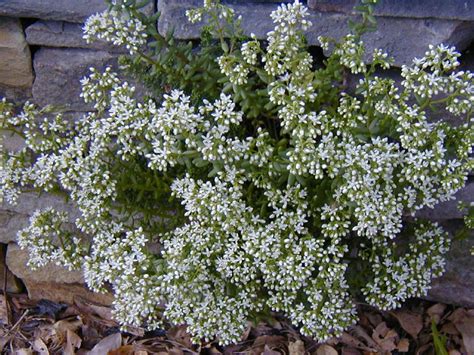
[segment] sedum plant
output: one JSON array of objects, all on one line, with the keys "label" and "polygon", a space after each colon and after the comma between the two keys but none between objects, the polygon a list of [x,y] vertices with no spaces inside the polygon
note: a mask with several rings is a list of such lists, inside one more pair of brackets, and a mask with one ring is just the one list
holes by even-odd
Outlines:
[{"label": "sedum plant", "polygon": [[[164,322],[187,325],[195,340],[217,338],[222,345],[238,341],[248,322],[280,311],[304,334],[322,340],[336,336],[356,321],[355,302],[359,299],[382,309],[396,308],[407,298],[426,295],[432,278],[442,275],[450,239],[438,224],[414,218],[416,211],[453,198],[453,194],[463,187],[474,164],[470,156],[472,147],[473,73],[457,70],[459,54],[451,46],[430,46],[425,56],[402,68],[401,84],[382,75],[392,61],[381,49],[367,54],[361,36],[371,23],[372,2],[366,0],[360,8],[363,19],[342,39],[319,38],[322,48],[333,48],[323,65],[317,65],[306,44],[304,30],[313,25],[306,19],[307,9],[298,1],[281,5],[271,14],[275,27],[263,42],[244,34],[232,10],[216,1],[205,0],[203,7],[188,11],[190,21],[206,20],[200,44],[176,42],[171,35],[163,37],[156,30],[156,16],[146,17],[134,1],[113,2],[107,12],[90,17],[84,28],[87,40],[102,39],[127,47],[131,55],[121,59],[121,66],[148,90],[140,96],[134,86],[109,68],[102,72],[94,69],[82,82],[82,98],[95,109],[72,122],[28,103],[20,114],[4,100],[0,112],[2,129],[24,138],[24,149],[4,153],[0,173],[1,197],[12,204],[24,189],[65,194],[81,213],[74,221],[63,212],[48,208],[31,216],[31,225],[18,233],[18,243],[30,251],[32,268],[53,262],[73,268],[82,268],[88,287],[98,292],[114,289],[114,314],[123,326],[161,327]],[[459,117],[464,123],[457,126],[429,119],[436,110]],[[346,86],[348,74],[359,78],[354,88]]]}]

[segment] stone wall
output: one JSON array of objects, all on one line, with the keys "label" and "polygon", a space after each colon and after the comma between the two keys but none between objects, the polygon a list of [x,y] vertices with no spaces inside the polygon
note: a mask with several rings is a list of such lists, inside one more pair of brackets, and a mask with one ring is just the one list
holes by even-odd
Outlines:
[{"label": "stone wall", "polygon": [[[102,68],[107,65],[115,65],[118,57],[124,51],[104,43],[87,44],[82,38],[82,22],[90,15],[106,8],[103,0],[1,0],[0,5],[0,97],[4,96],[19,104],[29,100],[39,105],[57,104],[66,111],[66,117],[73,117],[92,109],[79,98],[80,78],[87,74],[90,67]],[[375,12],[378,23],[377,31],[366,34],[363,38],[369,48],[382,47],[394,57],[396,66],[409,63],[413,57],[422,57],[429,44],[453,44],[463,51],[462,64],[464,69],[474,70],[474,2],[462,0],[382,0]],[[70,206],[54,196],[25,194],[17,206],[0,206],[0,280],[3,276],[3,258],[16,279],[10,274],[8,281],[10,291],[17,292],[21,290],[20,278],[33,298],[47,298],[59,301],[71,301],[75,294],[105,303],[110,303],[110,296],[98,298],[84,289],[82,274],[67,272],[54,266],[35,272],[26,267],[27,253],[20,250],[15,243],[16,231],[27,225],[29,216],[39,207],[54,206],[71,210]],[[449,257],[447,274],[435,282],[429,297],[436,300],[474,307],[474,257],[470,256],[469,250],[474,246],[474,237],[460,241],[455,241]],[[347,21],[354,16],[352,9],[357,0],[308,0],[309,16],[314,25],[307,33],[309,45],[317,45],[316,36],[323,35],[339,38],[347,32]],[[173,29],[176,38],[184,40],[199,38],[199,26],[189,24],[184,17],[186,9],[199,5],[202,0],[158,0],[145,9],[151,13],[157,8],[162,14],[157,26],[162,34]],[[222,0],[234,8],[242,18],[243,27],[248,34],[254,33],[261,39],[273,28],[268,14],[277,7],[278,0]],[[427,209],[419,214],[439,221],[449,230],[454,232],[461,223],[462,216],[454,201],[445,203],[433,210]],[[458,199],[470,202],[474,200],[474,182],[458,194]],[[7,139],[6,146],[17,146],[18,142]]]}]

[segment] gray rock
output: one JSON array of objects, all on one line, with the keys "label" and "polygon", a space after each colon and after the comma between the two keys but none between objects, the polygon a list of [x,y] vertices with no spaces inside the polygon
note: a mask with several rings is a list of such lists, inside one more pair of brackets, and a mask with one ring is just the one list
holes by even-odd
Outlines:
[{"label": "gray rock", "polygon": [[[21,17],[45,19],[66,21],[83,23],[85,19],[92,14],[106,10],[108,6],[105,0],[23,0],[0,0],[0,15],[16,17]],[[147,13],[152,13],[154,10],[154,1],[153,1],[143,9]]]},{"label": "gray rock", "polygon": [[67,203],[64,199],[57,195],[45,194],[40,195],[35,193],[30,192],[21,194],[16,205],[11,205],[4,203],[0,205],[0,243],[6,243],[16,241],[16,236],[18,231],[28,226],[30,216],[37,210],[44,209],[48,207],[52,207],[59,210],[68,212],[69,220],[72,224],[75,219],[79,217],[80,213],[71,203]]},{"label": "gray rock", "polygon": [[[471,230],[470,236],[462,240],[456,240],[452,242],[451,248],[448,254],[445,274],[439,278],[433,279],[432,286],[426,298],[438,302],[458,305],[466,307],[474,307],[474,258],[471,254],[471,251],[474,247],[474,234]],[[451,221],[444,224],[443,227],[454,234],[462,222]]]},{"label": "gray rock", "polygon": [[437,205],[433,208],[424,208],[417,212],[416,216],[420,218],[424,218],[432,220],[442,220],[459,219],[463,218],[463,212],[458,209],[458,203],[462,201],[468,204],[474,201],[474,181],[466,185],[462,190],[458,191],[455,195],[455,200],[443,202]]},{"label": "gray rock", "polygon": [[23,88],[9,86],[0,84],[0,98],[6,98],[10,102],[20,106],[21,105],[32,98],[31,87],[27,87]]},{"label": "gray rock", "polygon": [[89,74],[89,68],[93,67],[98,68],[103,68],[106,66],[116,66],[117,59],[117,55],[106,51],[98,51],[82,49],[72,49],[40,48],[36,53],[34,57],[34,68],[36,75],[32,90],[34,102],[40,106],[52,105],[60,107],[66,111],[88,111],[92,110],[92,106],[85,103],[80,96],[81,90],[80,79]]},{"label": "gray rock", "polygon": [[74,48],[50,48],[42,47],[36,53],[34,57],[34,68],[36,75],[32,90],[33,96],[33,102],[39,106],[53,105],[68,114],[76,113],[76,117],[81,112],[93,111],[92,104],[86,104],[80,96],[81,90],[80,80],[84,77],[90,74],[90,68],[93,67],[100,70],[108,66],[119,73],[119,77],[137,88],[135,94],[139,101],[148,91],[142,84],[136,82],[118,69],[117,61],[120,54],[106,51],[102,51]]},{"label": "gray rock", "polygon": [[[413,57],[423,56],[430,44],[436,45],[441,43],[454,45],[461,49],[465,48],[474,37],[473,33],[474,23],[454,20],[426,19],[394,18],[385,17],[379,18],[377,31],[368,33],[363,38],[370,53],[375,48],[383,48],[393,57],[397,66],[410,63]],[[200,0],[185,0],[181,1],[161,0],[158,5],[161,16],[158,23],[158,29],[162,35],[173,29],[175,37],[181,39],[194,39],[199,37],[201,25],[188,23],[184,12],[190,8],[201,6]],[[268,31],[274,29],[269,14],[276,8],[276,4],[266,3],[256,3],[251,5],[238,3],[231,3],[237,15],[242,15],[242,26],[246,34],[254,33],[259,39],[264,39]],[[307,38],[309,45],[318,45],[317,38],[320,35],[340,38],[348,33],[347,21],[351,18],[346,14],[316,12],[312,10],[307,18],[314,24],[307,32]]]},{"label": "gray rock", "polygon": [[7,243],[16,241],[17,232],[22,229],[29,225],[29,215],[21,214],[6,210],[0,210],[0,243]]},{"label": "gray rock", "polygon": [[[374,16],[398,17],[421,18],[455,19],[455,20],[474,21],[474,4],[472,1],[460,0],[452,0],[448,1],[444,0],[385,0],[379,2],[374,8]],[[356,0],[308,0],[308,7],[313,10],[327,12],[331,12],[354,13],[353,8],[360,2]]]},{"label": "gray rock", "polygon": [[81,24],[58,21],[37,21],[25,29],[27,43],[31,45],[53,47],[63,47],[80,48],[104,50],[113,52],[126,53],[126,49],[115,46],[103,41],[88,43],[83,39],[83,30]]},{"label": "gray rock", "polygon": [[1,209],[16,213],[19,213],[27,215],[32,215],[36,210],[43,209],[47,207],[52,207],[58,210],[62,210],[68,212],[71,216],[71,220],[75,220],[79,216],[79,212],[70,202],[66,202],[64,198],[58,195],[47,193],[24,192],[19,197],[15,205],[4,204],[0,205]]},{"label": "gray rock", "polygon": [[100,294],[94,293],[87,289],[84,283],[83,275],[81,271],[70,271],[64,268],[51,263],[37,270],[33,270],[27,266],[28,254],[27,250],[21,250],[15,243],[9,243],[5,262],[14,275],[22,280],[26,287],[30,298],[34,300],[46,299],[58,302],[63,302],[72,303],[75,297],[81,297],[94,302],[109,305],[112,300],[112,294]]},{"label": "gray rock", "polygon": [[22,27],[20,21],[16,19],[4,17],[0,17],[0,85],[12,87],[25,88],[30,87],[33,80],[33,76],[31,64],[31,57],[28,45],[25,40]]}]

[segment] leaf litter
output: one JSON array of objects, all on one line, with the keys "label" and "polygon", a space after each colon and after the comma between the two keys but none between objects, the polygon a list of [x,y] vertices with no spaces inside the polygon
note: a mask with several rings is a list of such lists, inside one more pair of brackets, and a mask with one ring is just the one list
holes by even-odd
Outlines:
[{"label": "leaf litter", "polygon": [[276,314],[271,321],[248,325],[239,343],[223,347],[215,341],[193,344],[184,324],[147,333],[143,328],[131,328],[121,332],[118,324],[113,320],[111,308],[96,304],[78,297],[69,305],[45,300],[33,301],[23,294],[0,297],[0,354],[27,355],[53,355],[57,354],[72,355],[146,355],[150,354],[165,355],[205,354],[268,355],[338,355],[408,354],[425,355],[474,355],[474,310],[421,300],[412,300],[396,311],[382,312],[363,304],[358,305],[359,322],[337,338],[333,338],[323,344],[301,335],[294,327]]}]

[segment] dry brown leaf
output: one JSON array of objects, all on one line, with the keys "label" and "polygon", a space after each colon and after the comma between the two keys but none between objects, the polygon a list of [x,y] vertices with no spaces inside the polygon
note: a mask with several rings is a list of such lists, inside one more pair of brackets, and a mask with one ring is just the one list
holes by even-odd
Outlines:
[{"label": "dry brown leaf", "polygon": [[28,348],[22,348],[13,351],[13,355],[33,355],[33,353],[32,349]]},{"label": "dry brown leaf", "polygon": [[350,347],[367,351],[376,351],[376,349],[372,348],[369,347],[360,341],[360,340],[353,336],[345,332],[344,331],[341,337],[341,342],[346,345]]},{"label": "dry brown leaf", "polygon": [[458,330],[452,322],[448,322],[444,324],[443,324],[440,330],[440,332],[445,334],[452,335],[460,335],[459,331]]},{"label": "dry brown leaf", "polygon": [[189,333],[187,333],[187,327],[183,325],[179,326],[176,326],[171,328],[167,333],[168,338],[180,344],[186,348],[190,349],[194,346],[191,340],[191,337]]},{"label": "dry brown leaf", "polygon": [[341,355],[361,355],[360,351],[354,348],[344,347],[341,352]]},{"label": "dry brown leaf", "polygon": [[122,337],[120,333],[117,333],[110,335],[103,339],[97,344],[96,344],[92,350],[87,353],[87,355],[103,355],[108,354],[109,351],[114,350],[120,347],[122,342]]},{"label": "dry brown leaf", "polygon": [[332,347],[328,345],[324,344],[317,348],[316,355],[338,355],[338,352]]},{"label": "dry brown leaf", "polygon": [[36,338],[32,344],[33,348],[34,351],[38,352],[38,355],[49,355],[49,352],[47,347],[43,340],[40,338]]},{"label": "dry brown leaf", "polygon": [[363,328],[357,325],[356,325],[352,327],[351,328],[355,335],[361,338],[366,341],[366,344],[372,349],[378,349],[378,345],[377,344],[367,333]]},{"label": "dry brown leaf", "polygon": [[408,352],[409,350],[410,343],[408,339],[407,338],[403,338],[398,342],[397,347],[398,351],[401,352]]},{"label": "dry brown leaf", "polygon": [[9,333],[6,329],[1,329],[0,327],[0,354],[2,353],[3,349],[5,346],[10,340],[11,339],[11,335]]},{"label": "dry brown leaf", "polygon": [[114,350],[109,351],[107,355],[134,355],[135,352],[134,347],[133,345],[124,345],[126,346],[122,346]]},{"label": "dry brown leaf", "polygon": [[428,308],[426,312],[430,318],[428,323],[431,324],[431,321],[434,320],[436,325],[437,324],[438,324],[445,312],[447,306],[446,305],[441,303],[438,303]]},{"label": "dry brown leaf", "polygon": [[[416,354],[417,355],[431,354],[433,353],[434,355],[434,351],[432,343],[428,343],[430,344],[425,344],[418,348]],[[426,351],[430,350],[431,348],[431,352],[429,353]]]},{"label": "dry brown leaf", "polygon": [[68,330],[75,332],[82,326],[82,321],[76,317],[69,319],[65,319],[57,321],[53,326],[54,330],[57,332],[66,336]]},{"label": "dry brown leaf", "polygon": [[379,314],[368,312],[367,311],[366,315],[370,323],[373,327],[377,327],[383,320],[382,316]]},{"label": "dry brown leaf", "polygon": [[66,334],[66,343],[64,349],[64,355],[74,355],[75,353],[75,349],[80,347],[82,343],[82,339],[74,332],[69,329],[67,329]]},{"label": "dry brown leaf", "polygon": [[9,318],[9,310],[7,305],[6,300],[4,295],[0,295],[0,324],[8,324]]},{"label": "dry brown leaf", "polygon": [[246,329],[243,333],[241,337],[240,341],[243,341],[242,342],[247,340],[252,329],[252,327],[250,323],[251,322],[249,322]]},{"label": "dry brown leaf", "polygon": [[113,318],[111,308],[98,304],[89,301],[79,296],[75,296],[73,301],[80,311],[82,312],[96,315],[105,320],[109,321],[113,321]]},{"label": "dry brown leaf", "polygon": [[272,349],[267,345],[265,345],[264,350],[262,353],[262,355],[281,355],[281,353],[277,351]]},{"label": "dry brown leaf", "polygon": [[407,311],[400,310],[398,311],[390,312],[391,315],[395,317],[398,321],[401,327],[411,336],[415,339],[419,333],[423,328],[423,319],[421,314],[419,314]]},{"label": "dry brown leaf", "polygon": [[381,339],[385,338],[386,334],[389,332],[389,328],[387,326],[385,322],[382,322],[373,330],[372,339],[376,342],[378,343]]},{"label": "dry brown leaf", "polygon": [[466,312],[464,317],[460,317],[453,322],[456,327],[461,334],[463,343],[466,350],[468,354],[474,354],[474,317],[469,316]]},{"label": "dry brown leaf", "polygon": [[382,351],[391,352],[397,348],[395,343],[397,338],[398,338],[398,334],[392,329],[388,328],[385,322],[382,322],[374,329],[372,337]]},{"label": "dry brown leaf", "polygon": [[289,342],[288,349],[289,347],[289,355],[304,355],[305,353],[305,347],[303,341],[299,340],[294,341],[296,342]]},{"label": "dry brown leaf", "polygon": [[260,355],[263,351],[264,353],[266,346],[270,349],[276,349],[285,347],[287,341],[285,337],[276,335],[263,335],[256,338],[253,344],[249,350],[248,354],[256,354]]},{"label": "dry brown leaf", "polygon": [[464,318],[466,315],[466,310],[463,308],[456,308],[446,319],[454,323],[455,323],[460,319]]}]

